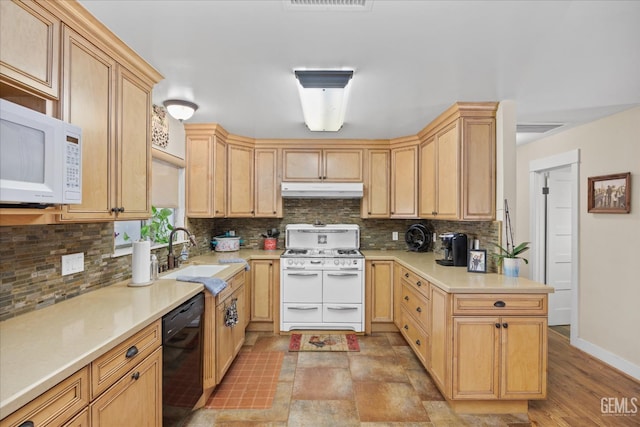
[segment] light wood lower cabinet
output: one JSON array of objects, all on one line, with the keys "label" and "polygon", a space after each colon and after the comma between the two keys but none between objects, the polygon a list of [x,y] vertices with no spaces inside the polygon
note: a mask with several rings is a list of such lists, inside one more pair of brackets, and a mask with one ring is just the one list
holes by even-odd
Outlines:
[{"label": "light wood lower cabinet", "polygon": [[276,296],[280,286],[280,275],[279,260],[251,260],[251,274],[251,322],[249,326],[249,330],[260,331],[272,331],[279,328],[279,313],[274,313],[278,306],[278,302]]},{"label": "light wood lower cabinet", "polygon": [[43,426],[52,427],[56,426],[77,425],[87,426],[89,424],[74,424],[78,411],[83,410],[86,414],[89,401],[89,369],[86,367],[69,377],[7,417],[0,421],[0,427],[37,426]]},{"label": "light wood lower cabinet", "polygon": [[394,288],[393,284],[394,276],[394,261],[375,260],[377,261],[365,261],[365,289],[367,297],[364,299],[367,303],[365,318],[367,319],[365,329],[367,333],[372,332],[372,329],[381,330],[380,328],[387,324],[392,324],[394,320]]},{"label": "light wood lower cabinet", "polygon": [[132,369],[90,405],[91,427],[109,427],[131,425],[152,427],[162,425],[162,349],[159,347],[149,356]]},{"label": "light wood lower cabinet", "polygon": [[[223,300],[219,302],[216,308],[216,381],[219,385],[242,346],[245,339],[245,330],[242,318],[244,314],[244,284],[236,289],[233,293]],[[228,310],[235,305],[238,317],[238,323],[233,326],[226,326],[225,321]]]},{"label": "light wood lower cabinet", "polygon": [[547,334],[547,319],[539,317],[453,317],[453,346],[454,362],[452,371],[453,391],[452,396],[456,399],[476,399],[480,400],[501,399],[540,399],[546,397],[546,358],[540,348],[546,348]]},{"label": "light wood lower cabinet", "polygon": [[455,411],[460,412],[526,412],[528,400],[546,398],[547,368],[547,294],[449,294],[431,285],[431,337],[430,360],[427,368],[436,383]]}]

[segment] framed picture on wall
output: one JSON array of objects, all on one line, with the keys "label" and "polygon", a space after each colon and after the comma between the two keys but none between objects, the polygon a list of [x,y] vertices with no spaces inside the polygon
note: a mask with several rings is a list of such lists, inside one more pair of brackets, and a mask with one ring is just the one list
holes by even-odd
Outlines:
[{"label": "framed picture on wall", "polygon": [[631,191],[631,172],[600,176],[588,177],[588,213],[630,213]]},{"label": "framed picture on wall", "polygon": [[486,256],[486,250],[480,249],[473,249],[469,251],[468,264],[468,272],[475,272],[486,273],[487,269]]}]

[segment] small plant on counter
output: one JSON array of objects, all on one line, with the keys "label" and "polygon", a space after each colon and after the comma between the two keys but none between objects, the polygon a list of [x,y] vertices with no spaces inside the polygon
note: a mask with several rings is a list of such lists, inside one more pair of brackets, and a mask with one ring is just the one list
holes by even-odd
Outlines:
[{"label": "small plant on counter", "polygon": [[514,244],[513,232],[510,221],[510,216],[507,199],[504,200],[505,217],[506,248],[498,244],[493,244],[501,251],[492,255],[498,257],[497,262],[499,266],[505,259],[522,259],[528,265],[528,260],[520,255],[529,249],[530,242],[523,242],[517,245]]}]

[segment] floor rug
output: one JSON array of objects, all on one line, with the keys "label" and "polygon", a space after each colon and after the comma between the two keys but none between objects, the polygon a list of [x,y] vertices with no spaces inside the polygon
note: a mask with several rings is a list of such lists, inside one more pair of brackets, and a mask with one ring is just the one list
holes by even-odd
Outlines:
[{"label": "floor rug", "polygon": [[224,377],[222,381],[214,391],[204,406],[210,409],[267,409],[271,408],[275,394],[284,356],[284,352],[240,352]]},{"label": "floor rug", "polygon": [[289,345],[289,351],[331,351],[335,352],[354,351],[360,351],[358,340],[356,334],[292,334]]}]

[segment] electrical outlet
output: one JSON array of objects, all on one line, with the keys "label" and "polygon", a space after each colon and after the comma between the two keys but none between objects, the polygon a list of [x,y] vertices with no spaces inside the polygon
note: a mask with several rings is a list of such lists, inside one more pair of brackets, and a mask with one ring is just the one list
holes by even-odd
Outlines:
[{"label": "electrical outlet", "polygon": [[393,241],[397,241],[398,239],[398,232],[394,231],[393,233],[392,231],[392,239]]},{"label": "electrical outlet", "polygon": [[61,260],[62,268],[62,276],[76,273],[84,271],[84,253],[75,253],[77,254],[63,255]]},{"label": "electrical outlet", "polygon": [[435,242],[437,241],[437,235],[434,231],[434,233],[432,233],[432,241]]}]

